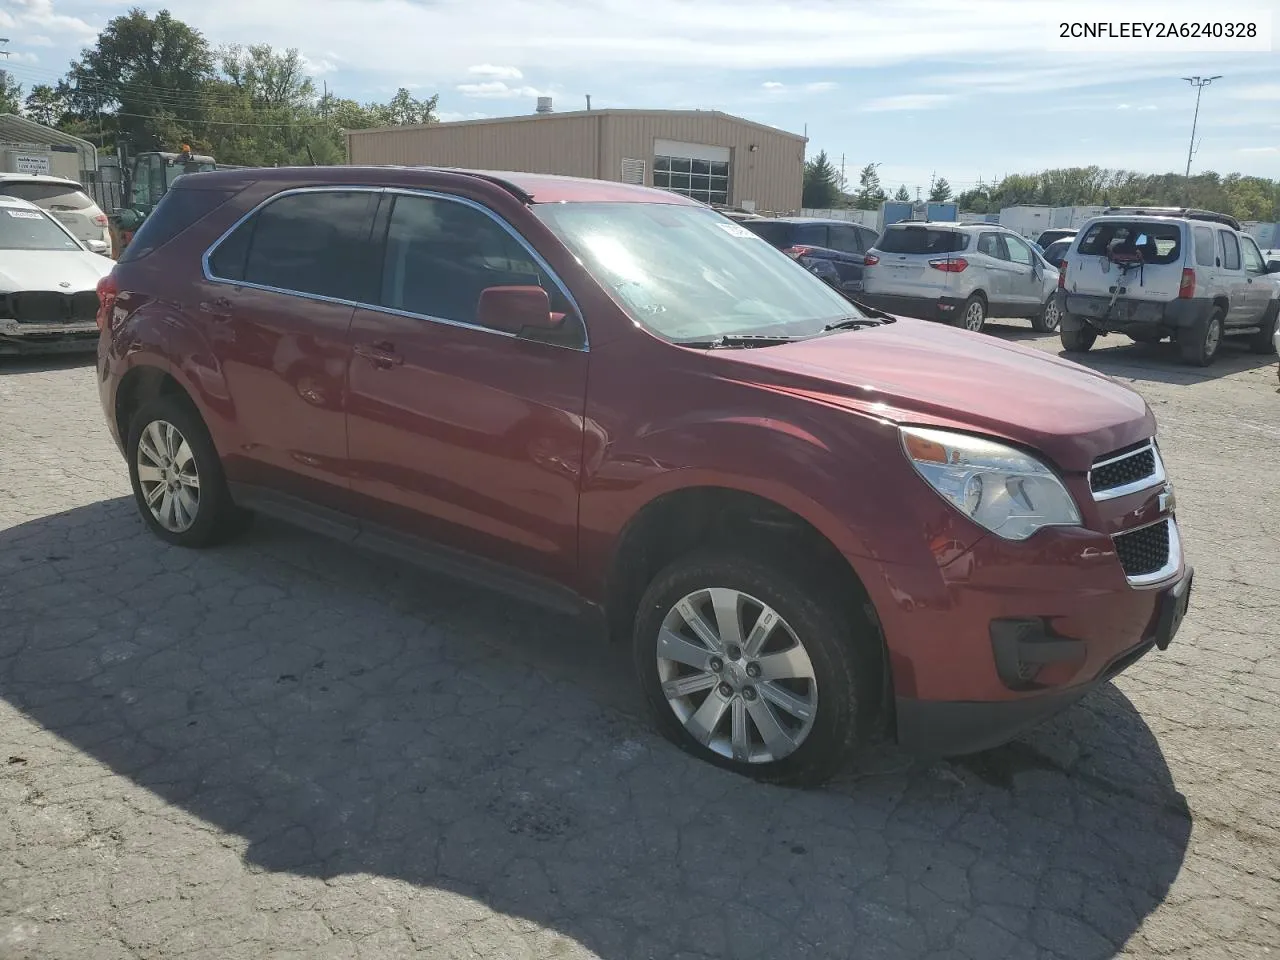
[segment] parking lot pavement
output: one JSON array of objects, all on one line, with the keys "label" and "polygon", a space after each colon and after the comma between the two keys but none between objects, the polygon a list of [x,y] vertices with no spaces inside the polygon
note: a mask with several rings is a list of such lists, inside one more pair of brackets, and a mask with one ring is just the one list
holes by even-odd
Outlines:
[{"label": "parking lot pavement", "polygon": [[[1197,580],[1192,610],[1173,646],[1018,743],[960,763],[921,764],[884,748],[831,787],[807,793],[757,785],[692,760],[649,733],[620,651],[603,648],[578,625],[263,521],[247,541],[211,552],[180,552],[146,535],[129,499],[125,470],[99,417],[92,364],[60,360],[0,365],[0,958],[65,958],[663,958],[1248,958],[1280,955],[1280,414],[1275,366],[1233,349],[1207,372],[1179,367],[1169,347],[1109,346],[1104,339],[1087,362],[1138,387],[1156,409]],[[1056,340],[1004,325],[993,334],[1055,351]]]}]

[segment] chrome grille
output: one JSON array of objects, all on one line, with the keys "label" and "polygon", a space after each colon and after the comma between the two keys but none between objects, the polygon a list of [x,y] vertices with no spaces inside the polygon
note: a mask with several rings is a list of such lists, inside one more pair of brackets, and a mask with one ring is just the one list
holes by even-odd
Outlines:
[{"label": "chrome grille", "polygon": [[1130,579],[1147,577],[1163,570],[1169,562],[1171,553],[1170,518],[1165,518],[1153,524],[1114,536],[1113,540],[1117,554],[1126,575]]},{"label": "chrome grille", "polygon": [[1089,484],[1095,500],[1111,499],[1150,488],[1164,482],[1166,478],[1162,462],[1153,441],[1147,441],[1141,444],[1116,453],[1110,454],[1095,461],[1089,473]]}]

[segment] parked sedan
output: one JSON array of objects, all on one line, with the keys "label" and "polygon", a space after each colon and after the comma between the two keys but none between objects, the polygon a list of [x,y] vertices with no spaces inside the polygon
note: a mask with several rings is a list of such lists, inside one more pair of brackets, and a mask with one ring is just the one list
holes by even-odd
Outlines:
[{"label": "parked sedan", "polygon": [[53,350],[92,349],[96,342],[97,283],[112,270],[112,261],[91,251],[62,224],[31,202],[0,194],[0,355]]},{"label": "parked sedan", "polygon": [[864,255],[875,243],[878,234],[869,228],[846,221],[796,217],[792,218],[760,219],[742,222],[743,226],[790,256],[829,284],[845,293],[857,293],[862,290]]},{"label": "parked sedan", "polygon": [[1043,254],[1044,259],[1056,269],[1060,267],[1063,259],[1070,247],[1073,237],[1067,237],[1054,241],[1044,249]]},{"label": "parked sedan", "polygon": [[983,330],[987,316],[1030,318],[1037,331],[1050,332],[1058,328],[1060,313],[1055,295],[1057,272],[1025,239],[999,225],[909,221],[890,225],[865,258],[862,302],[890,312],[945,322],[976,332]]},{"label": "parked sedan", "polygon": [[95,252],[109,254],[111,246],[108,218],[78,182],[60,177],[19,174],[0,174],[0,195],[14,197],[31,202],[48,212]]}]

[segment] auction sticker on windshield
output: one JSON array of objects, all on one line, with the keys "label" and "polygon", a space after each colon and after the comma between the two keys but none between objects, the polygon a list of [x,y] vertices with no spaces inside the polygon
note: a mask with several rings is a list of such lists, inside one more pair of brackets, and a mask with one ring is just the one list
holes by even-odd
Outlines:
[{"label": "auction sticker on windshield", "polygon": [[723,230],[733,236],[741,238],[751,238],[757,236],[737,223],[729,222],[716,224]]}]

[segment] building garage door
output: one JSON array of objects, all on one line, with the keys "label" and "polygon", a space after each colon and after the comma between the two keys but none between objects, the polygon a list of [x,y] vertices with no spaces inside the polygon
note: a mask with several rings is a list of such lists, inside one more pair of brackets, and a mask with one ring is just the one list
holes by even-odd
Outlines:
[{"label": "building garage door", "polygon": [[728,148],[658,139],[654,145],[653,186],[666,189],[706,203],[727,205],[729,201],[729,189],[732,151]]}]

